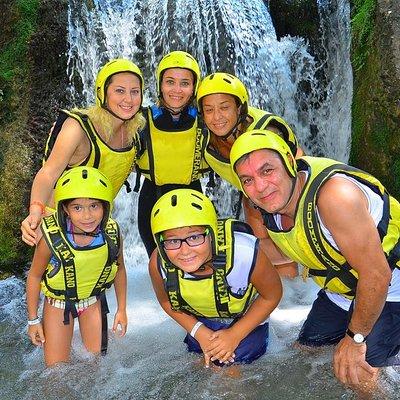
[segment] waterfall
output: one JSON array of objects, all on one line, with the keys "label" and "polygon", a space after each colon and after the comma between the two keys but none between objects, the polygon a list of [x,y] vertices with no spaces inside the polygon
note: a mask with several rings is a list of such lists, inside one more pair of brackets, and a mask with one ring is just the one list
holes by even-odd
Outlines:
[{"label": "waterfall", "polygon": [[[313,56],[308,52],[307,43],[301,38],[286,37],[278,41],[267,8],[262,0],[179,0],[175,1],[163,0],[145,2],[137,0],[95,0],[84,2],[70,0],[69,17],[69,53],[68,70],[72,85],[72,98],[74,102],[86,104],[94,101],[93,86],[97,71],[109,58],[128,57],[138,63],[143,70],[145,76],[147,100],[155,100],[155,84],[154,73],[157,63],[166,52],[179,49],[191,52],[199,62],[203,76],[217,70],[234,73],[247,84],[250,94],[250,103],[282,116],[294,127],[300,142],[308,154],[319,154],[347,162],[349,151],[350,129],[350,114],[352,91],[352,77],[349,55],[350,37],[349,2],[345,0],[320,0],[322,43],[326,50],[327,58],[323,66],[317,64]],[[315,78],[319,68],[325,68],[327,77],[326,88]],[[305,81],[310,89],[309,93],[303,93],[299,89]],[[298,103],[308,104],[307,111],[299,109]],[[317,127],[318,133],[310,132],[310,125]]]},{"label": "waterfall", "polygon": [[[302,146],[308,154],[321,154],[346,161],[349,153],[351,92],[352,82],[349,54],[349,0],[319,0],[322,38],[328,56],[323,66],[317,64],[303,39],[287,37],[278,42],[267,8],[262,0],[151,0],[69,0],[69,56],[67,68],[71,83],[70,92],[71,102],[78,106],[94,103],[94,81],[98,69],[111,58],[126,57],[135,61],[143,70],[146,84],[146,104],[155,100],[155,66],[164,53],[174,50],[185,50],[194,55],[199,62],[203,75],[219,70],[236,73],[249,87],[251,104],[281,115],[294,127]],[[331,349],[323,349],[319,355],[303,354],[291,347],[317,290],[312,283],[293,282],[285,283],[285,297],[271,317],[270,347],[267,354],[255,363],[242,368],[236,379],[224,372],[205,370],[195,356],[187,353],[182,343],[183,332],[161,309],[155,299],[147,273],[147,257],[138,237],[136,225],[137,195],[122,191],[117,198],[114,212],[124,231],[125,255],[128,274],[128,335],[122,339],[110,337],[108,356],[97,361],[83,351],[77,331],[73,342],[72,363],[48,370],[44,369],[41,349],[33,349],[25,335],[25,314],[22,282],[14,277],[0,283],[0,325],[2,358],[7,361],[1,369],[0,399],[10,400],[16,398],[31,399],[212,399],[239,398],[244,399],[321,398],[329,392],[329,398],[350,399],[352,395],[337,383],[331,371]],[[226,196],[218,199],[221,215],[231,214],[232,195],[225,184],[217,196]],[[389,369],[388,381],[394,394],[400,379],[393,369]],[[323,86],[315,79],[318,68],[324,68],[328,80]],[[111,310],[115,310],[115,300],[110,290],[109,301]],[[306,94],[300,90],[305,81],[310,89]]]},{"label": "waterfall", "polygon": [[[193,54],[198,61],[204,76],[217,70],[233,73],[243,80],[249,90],[251,104],[282,116],[293,126],[303,149],[310,155],[321,155],[347,162],[349,154],[352,87],[352,78],[349,54],[350,35],[349,18],[349,3],[345,0],[336,0],[333,5],[327,0],[320,0],[321,30],[327,57],[324,65],[318,65],[308,50],[305,39],[286,37],[278,42],[268,10],[262,0],[216,0],[212,2],[205,0],[180,0],[176,1],[162,0],[143,2],[136,0],[95,0],[83,3],[75,0],[71,0],[69,11],[69,53],[68,70],[71,81],[71,98],[75,104],[89,104],[94,102],[94,82],[97,71],[108,59],[127,56],[139,64],[143,71],[146,84],[145,104],[156,99],[155,68],[162,56],[172,50],[184,50]],[[225,182],[220,182],[220,187],[216,192],[216,205],[222,217],[230,215],[237,198]],[[319,68],[324,68],[327,79],[325,87],[315,77]],[[306,84],[310,89],[306,93],[302,88]],[[137,243],[136,231],[131,238]]]}]

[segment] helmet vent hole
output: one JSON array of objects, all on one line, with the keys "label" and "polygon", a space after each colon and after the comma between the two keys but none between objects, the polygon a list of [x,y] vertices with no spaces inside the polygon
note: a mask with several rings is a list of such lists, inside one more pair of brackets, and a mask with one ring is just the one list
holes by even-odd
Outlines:
[{"label": "helmet vent hole", "polygon": [[107,187],[106,181],[105,183],[103,180],[99,179],[100,183],[105,187]]},{"label": "helmet vent hole", "polygon": [[174,194],[171,198],[171,204],[174,208],[177,204],[177,196],[175,195]]},{"label": "helmet vent hole", "polygon": [[203,198],[195,193],[191,193],[192,196],[202,201],[203,201]]},{"label": "helmet vent hole", "polygon": [[154,212],[153,216],[154,218],[157,214],[158,216],[158,214],[160,211],[160,209],[158,209]]},{"label": "helmet vent hole", "polygon": [[71,179],[67,179],[62,182],[62,186],[65,186],[70,180]]},{"label": "helmet vent hole", "polygon": [[202,206],[196,203],[191,203],[191,205],[195,208],[199,209],[200,210],[204,209],[203,208]]},{"label": "helmet vent hole", "polygon": [[226,78],[223,78],[224,81],[230,84],[232,84],[232,81]]},{"label": "helmet vent hole", "polygon": [[83,179],[87,179],[88,177],[88,172],[85,168],[83,171],[82,169],[82,177]]}]

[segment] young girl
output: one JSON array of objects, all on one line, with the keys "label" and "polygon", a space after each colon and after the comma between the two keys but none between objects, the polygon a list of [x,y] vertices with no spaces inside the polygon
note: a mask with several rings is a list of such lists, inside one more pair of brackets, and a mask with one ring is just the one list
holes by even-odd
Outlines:
[{"label": "young girl", "polygon": [[[33,344],[44,347],[44,358],[47,366],[69,361],[74,324],[74,318],[78,318],[82,340],[87,350],[93,353],[106,352],[107,346],[107,317],[108,309],[105,294],[105,290],[114,284],[118,308],[112,325],[115,332],[119,326],[119,336],[125,335],[127,326],[126,303],[126,276],[122,248],[122,241],[117,223],[110,218],[110,210],[113,198],[113,188],[108,178],[97,169],[89,167],[76,167],[64,173],[57,182],[54,193],[56,210],[54,214],[43,218],[41,226],[43,235],[36,248],[32,264],[28,274],[26,287],[28,316],[28,334]],[[38,316],[38,307],[40,290],[44,293],[43,322]]]},{"label": "young girl", "polygon": [[249,225],[231,219],[225,220],[218,220],[213,204],[205,195],[190,189],[178,189],[170,192],[161,197],[154,206],[151,216],[151,226],[159,253],[154,252],[150,260],[149,269],[152,282],[157,298],[164,311],[187,331],[185,342],[190,352],[203,353],[206,366],[212,361],[219,365],[235,363],[250,363],[265,353],[268,342],[268,317],[278,304],[282,294],[282,288],[279,276],[258,244],[257,238],[250,234]]},{"label": "young girl", "polygon": [[140,235],[149,257],[156,247],[150,228],[150,215],[152,207],[161,195],[171,190],[179,188],[190,188],[202,192],[200,177],[208,168],[202,158],[202,132],[198,127],[197,108],[193,105],[200,78],[200,71],[197,61],[188,53],[181,51],[173,51],[162,58],[157,69],[157,87],[159,102],[148,108],[147,113],[148,124],[147,129],[143,131],[143,144],[144,152],[137,162],[137,170],[146,177],[140,191],[138,206],[138,226]]},{"label": "young girl", "polygon": [[97,168],[110,178],[113,188],[115,197],[131,171],[135,161],[138,148],[138,133],[145,125],[145,119],[140,111],[143,97],[143,88],[144,84],[142,74],[136,64],[127,59],[116,59],[108,62],[99,71],[96,79],[95,90],[96,105],[86,109],[68,111],[63,110],[62,116],[57,123],[55,129],[59,129],[58,136],[51,134],[46,151],[44,164],[35,177],[32,185],[29,214],[21,224],[22,238],[26,243],[33,246],[37,243],[40,236],[36,230],[45,212],[45,206],[53,207],[52,194],[55,183],[65,169],[83,165]]}]

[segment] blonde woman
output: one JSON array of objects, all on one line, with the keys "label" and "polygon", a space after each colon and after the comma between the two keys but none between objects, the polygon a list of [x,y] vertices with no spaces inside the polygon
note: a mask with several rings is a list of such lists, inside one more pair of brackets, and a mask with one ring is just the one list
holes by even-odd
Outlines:
[{"label": "blonde woman", "polygon": [[39,238],[36,230],[40,223],[45,212],[46,206],[52,206],[52,194],[54,185],[64,170],[78,166],[88,166],[97,168],[105,174],[110,180],[114,189],[113,196],[116,196],[131,170],[136,158],[138,143],[138,132],[145,127],[145,119],[140,111],[143,97],[143,77],[141,71],[133,62],[123,59],[116,59],[108,62],[98,73],[95,87],[96,104],[88,109],[65,111],[66,116],[58,135],[51,134],[47,146],[44,164],[35,176],[32,186],[29,214],[21,224],[22,237],[23,241],[32,246],[37,244]]}]

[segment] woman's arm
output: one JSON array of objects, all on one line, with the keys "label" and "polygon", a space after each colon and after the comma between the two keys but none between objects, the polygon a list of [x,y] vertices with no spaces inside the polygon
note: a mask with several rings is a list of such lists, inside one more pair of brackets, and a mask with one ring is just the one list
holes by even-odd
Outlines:
[{"label": "woman's arm", "polygon": [[68,165],[74,162],[78,162],[78,156],[82,160],[89,154],[90,146],[85,134],[78,122],[72,118],[68,118],[64,123],[61,130],[58,135],[50,155],[48,159],[36,175],[32,185],[29,212],[29,214],[21,224],[22,240],[31,246],[35,245],[39,238],[35,231],[39,225],[46,205],[51,205],[51,197],[54,186],[57,180]]},{"label": "woman's arm", "polygon": [[[40,285],[42,278],[50,259],[51,255],[50,249],[44,239],[41,239],[36,247],[31,266],[27,276],[26,287],[26,296],[28,316],[28,320],[35,320],[38,316],[38,307],[40,292]],[[28,325],[28,334],[33,344],[39,346],[43,344],[45,340],[42,324],[39,322],[33,325]]]},{"label": "woman's arm", "polygon": [[114,319],[113,327],[113,331],[116,332],[119,325],[120,327],[119,335],[123,337],[126,333],[127,327],[126,301],[127,295],[127,279],[125,266],[124,261],[123,252],[122,237],[121,239],[121,244],[120,253],[117,260],[118,270],[115,277],[114,284],[114,288],[116,296],[117,304],[117,310]]}]

